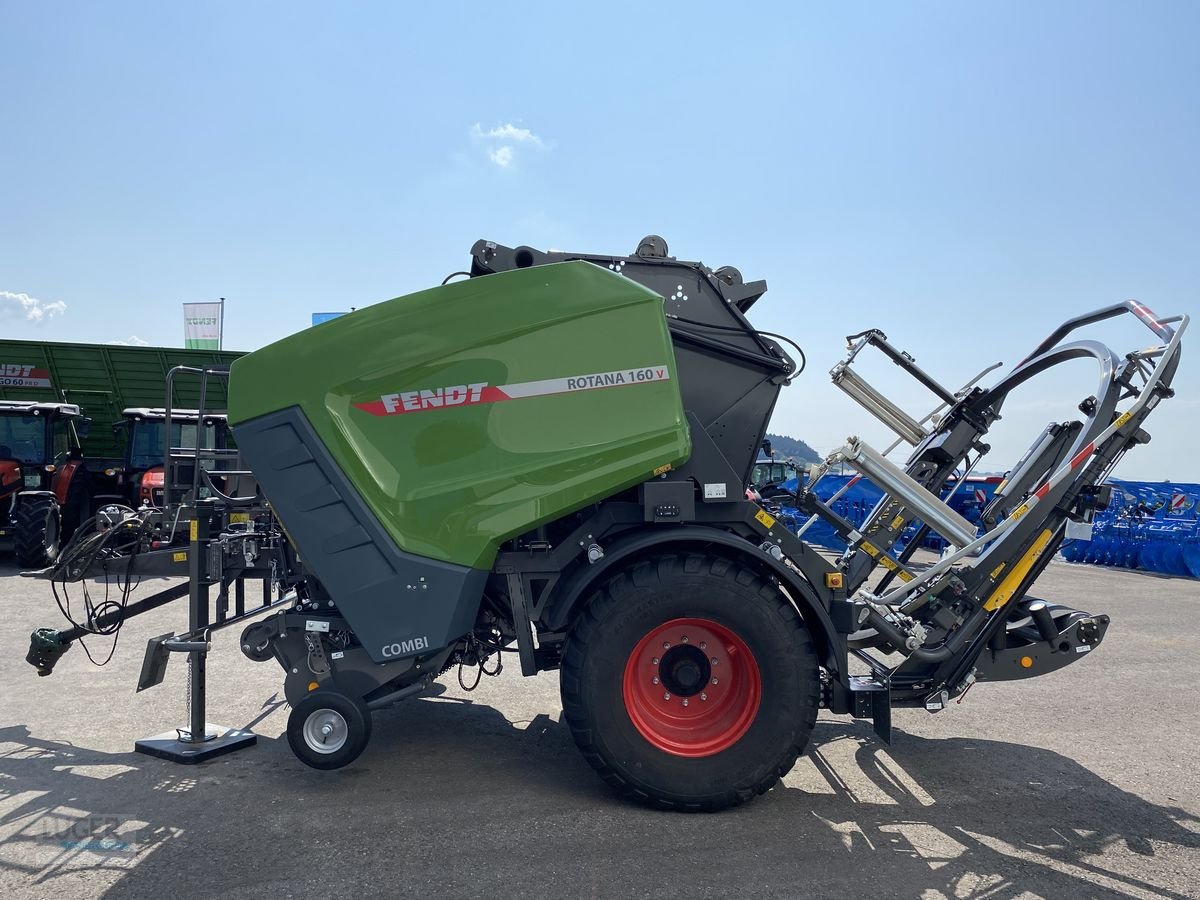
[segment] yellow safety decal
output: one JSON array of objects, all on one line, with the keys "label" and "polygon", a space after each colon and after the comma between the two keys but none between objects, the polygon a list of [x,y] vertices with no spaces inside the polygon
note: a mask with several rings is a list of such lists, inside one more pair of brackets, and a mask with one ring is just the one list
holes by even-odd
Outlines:
[{"label": "yellow safety decal", "polygon": [[880,556],[879,560],[883,567],[889,571],[896,572],[898,576],[902,581],[907,582],[913,580],[914,576],[902,568],[898,562],[886,554]]},{"label": "yellow safety decal", "polygon": [[672,470],[673,466],[670,464],[665,464],[654,469],[652,474],[656,477]]},{"label": "yellow safety decal", "polygon": [[1125,425],[1131,418],[1131,412],[1123,412],[1114,422],[1115,427],[1119,428]]},{"label": "yellow safety decal", "polygon": [[1012,598],[1019,588],[1023,580],[1052,539],[1053,535],[1052,530],[1046,529],[1041,533],[1027,552],[1014,566],[1008,575],[1000,584],[984,605],[985,610],[991,611],[1001,608]]},{"label": "yellow safety decal", "polygon": [[187,552],[175,552],[173,555],[173,562],[185,562],[187,559]]},{"label": "yellow safety decal", "polygon": [[990,572],[989,577],[994,581],[1006,566],[1006,563],[1002,562],[994,569]]},{"label": "yellow safety decal", "polygon": [[826,587],[830,589],[842,589],[844,586],[844,577],[842,572],[827,572],[824,577]]},{"label": "yellow safety decal", "polygon": [[772,528],[776,523],[776,519],[769,514],[764,510],[760,509],[755,516],[756,519],[767,528]]},{"label": "yellow safety decal", "polygon": [[889,530],[896,530],[904,523],[904,518],[902,514],[898,514],[892,521],[889,526]]},{"label": "yellow safety decal", "polygon": [[229,516],[229,520],[230,524],[248,523],[250,519],[249,513],[245,512],[232,512]]},{"label": "yellow safety decal", "polygon": [[864,541],[861,546],[861,549],[868,553],[873,558],[879,556],[880,552],[874,545],[869,542]]},{"label": "yellow safety decal", "polygon": [[198,541],[198,520],[193,520],[190,522],[189,535],[191,541]]},{"label": "yellow safety decal", "polygon": [[1029,511],[1029,507],[1028,503],[1023,503],[1012,511],[1010,517],[1014,522],[1019,520],[1021,518]]}]

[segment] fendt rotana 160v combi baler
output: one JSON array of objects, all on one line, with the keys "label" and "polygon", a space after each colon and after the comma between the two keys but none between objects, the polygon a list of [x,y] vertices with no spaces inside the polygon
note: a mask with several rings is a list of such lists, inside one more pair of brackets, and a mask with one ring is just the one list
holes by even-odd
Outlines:
[{"label": "fendt rotana 160v combi baler", "polygon": [[[170,652],[186,653],[193,668],[191,725],[176,738],[178,758],[197,759],[231,736],[208,733],[203,713],[203,664],[215,630],[247,619],[240,645],[250,660],[278,662],[284,672],[290,746],[310,766],[332,769],[352,762],[368,744],[372,712],[419,693],[449,669],[495,673],[501,654],[514,653],[524,675],[559,669],[564,717],[585,757],[610,784],[630,797],[671,809],[718,809],[767,791],[805,748],[819,708],[868,719],[886,740],[896,705],[940,710],[974,683],[1040,676],[1089,655],[1105,636],[1108,617],[1036,599],[1028,592],[1067,534],[1086,537],[1094,511],[1107,503],[1105,479],[1127,449],[1150,439],[1141,424],[1170,391],[1187,317],[1160,318],[1131,300],[1067,321],[991,387],[946,388],[875,330],[853,335],[833,381],[896,433],[896,445],[881,453],[854,437],[808,473],[795,504],[832,525],[848,546],[842,554],[816,551],[746,490],[779,391],[802,371],[803,354],[786,338],[756,330],[748,316],[767,288],[730,267],[714,270],[670,257],[663,239],[650,236],[629,256],[552,253],[479,241],[466,279],[363,309],[244,356],[228,371],[228,416],[238,451],[168,450],[166,468],[188,462],[197,490],[180,489],[157,510],[112,510],[41,575],[63,585],[99,575],[186,572],[188,584],[35,636],[29,658],[45,675],[72,641],[115,629],[136,614],[188,593],[189,630],[150,641],[140,687],[158,683]],[[944,502],[990,450],[984,439],[1009,393],[1051,367],[1082,358],[1095,360],[1100,378],[1074,418],[1049,424],[1010,472],[976,527]],[[935,409],[917,420],[864,380],[851,365],[868,347],[880,351],[934,394]],[[879,486],[885,495],[862,527],[844,520],[812,490],[827,470],[845,463]],[[1074,331],[1123,314],[1151,330],[1154,345],[1121,356]],[[914,551],[930,531],[950,543],[941,559],[918,561]],[[244,580],[263,580],[262,604],[245,599]],[[909,445],[902,462],[887,456],[900,443]]]}]

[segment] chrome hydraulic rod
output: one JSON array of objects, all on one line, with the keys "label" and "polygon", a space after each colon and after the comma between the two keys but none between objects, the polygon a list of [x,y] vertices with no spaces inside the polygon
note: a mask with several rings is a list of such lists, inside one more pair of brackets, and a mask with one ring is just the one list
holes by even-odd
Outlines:
[{"label": "chrome hydraulic rod", "polygon": [[[1002,366],[1003,362],[997,362],[983,369],[959,389],[957,396],[963,396],[989,373]],[[831,504],[842,497],[852,486],[862,479],[863,475],[856,475],[840,488],[825,502]],[[922,426],[937,416],[948,404],[943,400],[932,410],[919,420],[918,424]],[[796,532],[796,537],[801,537],[820,517],[814,513]],[[881,454],[886,457],[904,442],[904,438],[896,438]],[[826,472],[823,472],[809,484],[809,491],[813,488]]]},{"label": "chrome hydraulic rod", "polygon": [[900,499],[916,516],[953,544],[960,547],[974,540],[977,530],[964,518],[950,508],[937,496],[913,479],[898,466],[856,437],[851,437],[843,448],[835,453],[892,497]]}]

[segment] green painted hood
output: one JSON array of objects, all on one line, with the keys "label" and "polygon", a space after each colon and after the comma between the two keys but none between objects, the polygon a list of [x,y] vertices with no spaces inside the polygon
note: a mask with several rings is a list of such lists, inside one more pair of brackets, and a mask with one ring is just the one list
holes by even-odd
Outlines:
[{"label": "green painted hood", "polygon": [[[658,467],[682,463],[691,452],[673,351],[659,295],[621,276],[586,262],[567,262],[465,280],[368,307],[274,343],[233,363],[228,412],[236,437],[238,426],[270,413],[297,406],[370,511],[403,551],[478,568],[490,568],[500,542],[648,479]],[[251,469],[268,461],[249,459]]]}]

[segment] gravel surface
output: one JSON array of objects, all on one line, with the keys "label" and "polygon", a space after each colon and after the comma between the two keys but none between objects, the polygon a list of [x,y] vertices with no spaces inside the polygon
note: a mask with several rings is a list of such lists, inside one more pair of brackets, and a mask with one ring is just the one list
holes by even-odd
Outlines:
[{"label": "gravel surface", "polygon": [[579,756],[561,719],[556,673],[523,680],[513,666],[468,695],[450,672],[433,694],[376,714],[373,743],[351,768],[323,774],[296,762],[283,735],[287,714],[276,664],[251,664],[236,648],[236,631],[219,633],[209,664],[209,720],[256,731],[258,746],[198,766],[180,766],[131,752],[134,740],[184,723],[185,666],[176,658],[163,685],[139,695],[134,690],[145,638],[184,627],[184,605],[167,606],[128,625],[110,665],[95,669],[76,646],[49,678],[39,678],[24,660],[31,628],[61,623],[47,584],[20,579],[7,559],[0,569],[0,898],[416,895],[456,897],[998,897],[1200,897],[1200,712],[1192,689],[1200,680],[1200,582],[1053,563],[1039,582],[1037,595],[1113,617],[1103,647],[1063,671],[1026,682],[978,686],[943,714],[899,709],[893,745],[880,744],[868,723],[823,715],[809,749],[781,785],[753,803],[719,815],[666,814],[615,799]]}]

